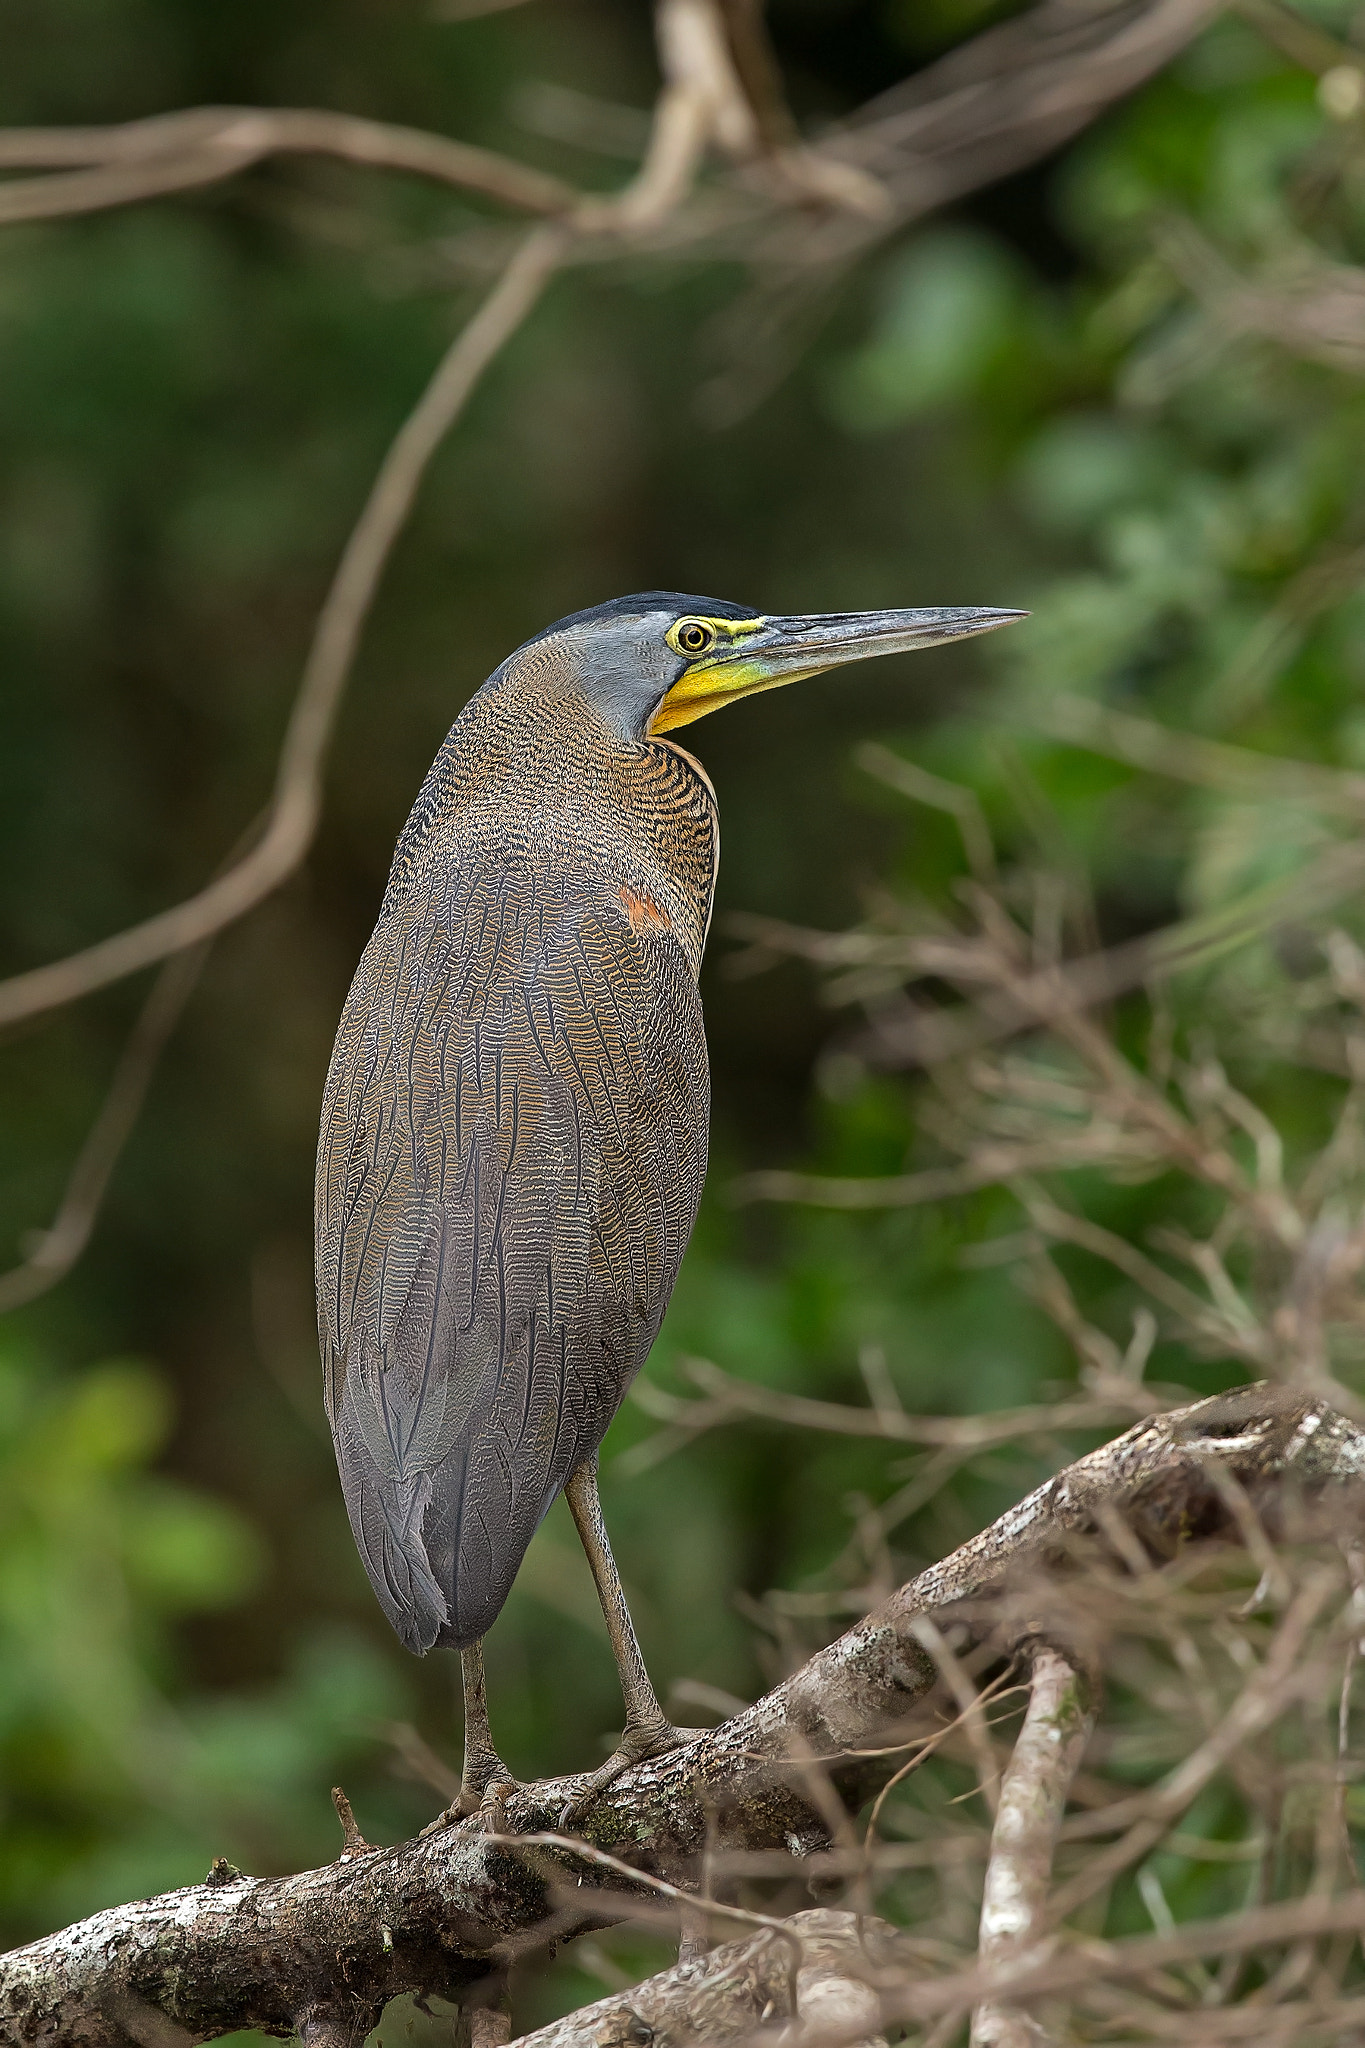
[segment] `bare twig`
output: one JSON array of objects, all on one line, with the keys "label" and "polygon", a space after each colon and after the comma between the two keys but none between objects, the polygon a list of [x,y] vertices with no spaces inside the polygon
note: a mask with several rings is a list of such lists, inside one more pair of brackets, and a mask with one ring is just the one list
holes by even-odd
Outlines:
[{"label": "bare twig", "polygon": [[[607,1845],[621,1845],[684,1878],[704,1842],[722,1859],[731,1850],[824,1850],[830,1833],[801,1787],[806,1758],[832,1757],[831,1783],[850,1806],[893,1772],[904,1753],[906,1716],[933,1686],[936,1668],[914,1636],[917,1620],[958,1618],[991,1641],[1003,1618],[1025,1612],[986,1599],[992,1588],[1024,1587],[1027,1608],[1045,1598],[1041,1559],[1094,1525],[1101,1509],[1165,1527],[1206,1514],[1209,1458],[1220,1460],[1250,1494],[1287,1481],[1300,1496],[1334,1485],[1342,1500],[1365,1479],[1365,1435],[1319,1402],[1257,1387],[1145,1423],[1073,1465],[939,1565],[931,1567],[746,1712],[682,1749],[634,1767],[588,1807],[582,1843],[560,1836],[553,1822],[583,1777],[520,1789],[505,1804],[511,1847],[484,1835],[477,1820],[294,1878],[257,1880],[221,1871],[203,1886],[108,1911],[0,1962],[0,2044],[116,2048],[155,2037],[162,2020],[201,2040],[233,2026],[287,2027],[345,1982],[358,2019],[404,1989],[446,1993],[498,1956],[620,1916],[621,1891],[604,1898],[598,1874],[691,1900],[685,1884],[643,1876]],[[912,2015],[1045,1994],[1056,1980],[1030,1963],[915,1989]],[[1316,1575],[1306,1580],[1238,1727],[1261,1726],[1277,1700],[1281,1664],[1302,1687],[1302,1634],[1324,1597]],[[1330,1898],[1309,1901],[1320,1920],[1291,1917],[1286,1926],[1355,1926]],[[1182,1780],[1180,1800],[1160,1794],[1165,1827],[1190,1789]],[[1218,1753],[1225,1760],[1236,1746],[1225,1732]],[[1214,1953],[1238,1941],[1217,1932]]]},{"label": "bare twig", "polygon": [[[1084,748],[1161,775],[1250,800],[1273,797],[1302,802],[1357,819],[1365,809],[1365,776],[1346,770],[1253,751],[1160,724],[1068,692],[1054,692],[1031,707],[1031,723],[1055,736]],[[1356,550],[1336,567],[1336,586],[1343,597],[1356,586],[1365,564],[1365,551]]]},{"label": "bare twig", "polygon": [[0,130],[0,169],[49,168],[54,175],[0,184],[0,225],[106,209],[154,196],[216,183],[274,154],[323,154],[368,167],[404,172],[477,193],[523,212],[561,216],[573,210],[580,195],[559,180],[488,151],[425,131],[320,110],[206,106],[109,127]]},{"label": "bare twig", "polygon": [[786,1393],[731,1375],[707,1360],[689,1358],[682,1362],[686,1375],[708,1398],[695,1402],[668,1393],[646,1379],[636,1383],[631,1397],[650,1414],[693,1433],[743,1414],[831,1434],[858,1436],[965,1451],[985,1449],[1031,1436],[1071,1429],[1102,1428],[1136,1409],[1145,1414],[1160,1404],[1135,1387],[1130,1402],[1091,1400],[1064,1401],[966,1416],[911,1415],[884,1407],[859,1408]]},{"label": "bare twig", "polygon": [[1005,954],[996,937],[943,932],[930,935],[873,931],[821,932],[750,914],[732,914],[728,929],[749,941],[761,963],[787,955],[808,959],[822,967],[861,966],[884,971],[887,985],[927,977],[946,979],[972,992],[971,1005],[948,1010],[878,1011],[866,1033],[865,1046],[881,1061],[899,1066],[942,1064],[1016,1033],[1049,1025],[1062,1028],[1083,1013],[1145,983],[1206,966],[1281,925],[1310,919],[1358,889],[1365,876],[1365,850],[1355,841],[1335,843],[1287,877],[1252,891],[1234,902],[1101,952],[1033,971]]},{"label": "bare twig", "polygon": [[849,1211],[916,1206],[945,1201],[1027,1174],[1099,1164],[1131,1166],[1154,1163],[1152,1143],[1092,1124],[1070,1136],[1056,1136],[1036,1145],[983,1144],[974,1148],[971,1159],[958,1165],[930,1168],[904,1175],[845,1177],[809,1174],[768,1169],[737,1177],[729,1191],[734,1202],[771,1201]]},{"label": "bare twig", "polygon": [[375,1853],[375,1846],[366,1841],[359,1828],[350,1801],[342,1787],[332,1787],[331,1795],[334,1807],[343,1830],[343,1848],[340,1860],[349,1860],[362,1855]]},{"label": "bare twig", "polygon": [[1333,1577],[1321,1568],[1309,1574],[1283,1619],[1261,1669],[1251,1679],[1220,1724],[1159,1787],[1074,1821],[1067,1827],[1068,1840],[1110,1831],[1136,1816],[1117,1842],[1090,1859],[1078,1875],[1057,1891],[1052,1903],[1053,1918],[1061,1919],[1147,1853],[1235,1751],[1252,1736],[1269,1726],[1292,1700],[1319,1685],[1319,1675],[1302,1656],[1309,1630],[1334,1589]]},{"label": "bare twig", "polygon": [[985,1713],[985,1700],[963,1667],[961,1661],[936,1622],[925,1615],[912,1624],[913,1634],[929,1653],[958,1709],[958,1718],[966,1737],[977,1775],[977,1789],[993,1818],[998,1814],[1000,1773]]},{"label": "bare twig", "polygon": [[878,743],[867,743],[856,750],[854,760],[864,771],[910,799],[952,815],[957,825],[970,871],[979,884],[990,885],[996,880],[996,859],[990,831],[976,791],[933,774]]},{"label": "bare twig", "polygon": [[0,1276],[0,1313],[33,1300],[63,1279],[85,1251],[121,1152],[135,1126],[157,1064],[193,990],[208,952],[206,942],[173,956],[161,969],[122,1051],[104,1101],[76,1157],[55,1215],[21,1263]]},{"label": "bare twig", "polygon": [[177,906],[67,958],[0,983],[0,1025],[65,1004],[215,934],[261,901],[298,867],[312,841],[319,815],[323,763],[363,627],[390,552],[404,524],[429,461],[492,359],[526,316],[556,268],[564,245],[562,230],[548,227],[532,230],[483,304],[452,345],[390,448],[341,559],[318,622],[280,756],[275,789],[263,837],[234,868]]}]

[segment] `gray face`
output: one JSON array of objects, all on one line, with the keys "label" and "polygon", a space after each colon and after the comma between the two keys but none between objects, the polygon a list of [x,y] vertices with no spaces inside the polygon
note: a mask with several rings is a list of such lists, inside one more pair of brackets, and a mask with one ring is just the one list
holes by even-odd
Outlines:
[{"label": "gray face", "polygon": [[922,608],[784,616],[758,614],[715,600],[669,592],[649,592],[561,620],[510,658],[488,683],[496,689],[523,657],[534,662],[540,649],[553,658],[540,669],[587,698],[608,728],[629,744],[651,733],[667,733],[737,699],[848,663],[975,636],[1026,616],[1020,612],[988,608]]},{"label": "gray face", "polygon": [[620,616],[572,624],[553,636],[553,642],[577,684],[608,726],[624,741],[643,739],[664,695],[689,664],[667,644],[665,636],[676,615],[667,611],[655,611],[634,617]]}]

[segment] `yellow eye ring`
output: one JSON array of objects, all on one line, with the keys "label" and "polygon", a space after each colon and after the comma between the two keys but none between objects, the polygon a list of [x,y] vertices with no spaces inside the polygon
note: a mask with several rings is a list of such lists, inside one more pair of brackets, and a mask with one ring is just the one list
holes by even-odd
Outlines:
[{"label": "yellow eye ring", "polygon": [[715,645],[717,637],[715,630],[705,622],[697,619],[685,619],[676,623],[669,636],[678,651],[692,657],[703,654]]}]

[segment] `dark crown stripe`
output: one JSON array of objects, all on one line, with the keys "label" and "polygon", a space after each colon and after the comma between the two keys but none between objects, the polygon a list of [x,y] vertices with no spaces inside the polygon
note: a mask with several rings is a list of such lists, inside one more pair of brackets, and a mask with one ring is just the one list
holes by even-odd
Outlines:
[{"label": "dark crown stripe", "polygon": [[744,620],[764,616],[754,608],[705,596],[674,591],[645,591],[631,594],[561,617],[524,642],[518,653],[567,628],[593,622],[660,612],[670,613],[675,617],[695,614],[702,617]]}]

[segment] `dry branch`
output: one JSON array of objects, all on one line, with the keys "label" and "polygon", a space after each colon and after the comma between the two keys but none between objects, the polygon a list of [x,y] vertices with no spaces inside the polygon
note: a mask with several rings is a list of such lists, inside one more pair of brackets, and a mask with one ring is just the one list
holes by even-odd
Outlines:
[{"label": "dry branch", "polygon": [[[751,913],[732,913],[727,929],[750,943],[754,967],[783,956],[801,957],[826,968],[845,966],[884,971],[890,982],[934,977],[971,991],[973,1001],[964,1007],[880,1013],[866,1032],[866,1049],[887,1065],[938,1065],[1010,1036],[1045,1026],[1064,1028],[1073,1017],[1150,982],[1208,964],[1284,925],[1309,920],[1356,893],[1365,877],[1365,847],[1351,840],[1334,843],[1289,876],[1254,889],[1228,904],[1090,955],[1040,968],[1022,967],[989,938],[952,932],[925,934],[815,931]],[[825,1202],[826,1191],[821,1177],[751,1176],[742,1191],[770,1198]],[[917,1177],[893,1176],[886,1185],[889,1206],[964,1192],[972,1183],[954,1168],[954,1182],[920,1188]],[[832,1207],[875,1206],[836,1182],[827,1199]]]},{"label": "dry branch", "polygon": [[638,1406],[691,1436],[745,1415],[829,1434],[867,1437],[915,1445],[974,1452],[1026,1438],[1055,1435],[1058,1431],[1108,1427],[1136,1410],[1143,1413],[1160,1404],[1137,1385],[1126,1391],[1123,1399],[1062,1401],[966,1416],[913,1415],[885,1408],[857,1407],[791,1394],[728,1374],[708,1360],[689,1358],[682,1361],[682,1372],[707,1398],[696,1402],[669,1394],[650,1381],[638,1381],[631,1395]]},{"label": "dry branch", "polygon": [[687,218],[672,225],[668,244],[715,240],[759,265],[771,306],[761,326],[775,327],[792,316],[791,296],[827,291],[830,282],[895,227],[921,218],[1027,166],[1063,144],[1167,64],[1217,12],[1217,0],[1046,0],[1015,19],[987,30],[869,103],[821,137],[820,158],[872,179],[886,202],[877,214],[851,207],[816,218],[798,218],[774,205],[783,195],[780,183],[748,180],[698,199]]},{"label": "dry branch", "polygon": [[1057,149],[1107,106],[1163,67],[1218,10],[1213,0],[1044,0],[1044,4],[971,40],[903,84],[867,104],[838,139],[838,150],[886,184],[902,217],[917,217]]},{"label": "dry branch", "polygon": [[[1209,1473],[1217,1465],[1254,1501],[1288,1480],[1298,1498],[1334,1485],[1354,1505],[1365,1473],[1365,1434],[1321,1402],[1258,1386],[1148,1421],[1068,1468],[947,1559],[918,1577],[754,1706],[684,1749],[632,1769],[590,1807],[583,1836],[602,1862],[562,1846],[509,1845],[470,1822],[290,1878],[257,1880],[220,1868],[201,1886],[108,1911],[0,1961],[0,2043],[126,2048],[133,2042],[200,2040],[243,2026],[290,2032],[304,2013],[325,2011],[329,2024],[372,2025],[389,1997],[417,1989],[449,1996],[524,1950],[639,1910],[642,1897],[602,1864],[622,1861],[677,1884],[693,1881],[697,1854],[785,1850],[799,1860],[828,1850],[831,1822],[813,1803],[811,1759],[821,1759],[840,1798],[851,1809],[895,1770],[912,1712],[929,1695],[937,1673],[916,1635],[926,1618],[1001,1646],[1032,1637],[1066,1650],[1067,1602],[1047,1593],[1046,1556],[1117,1515],[1155,1554],[1169,1554],[1190,1529],[1239,1541],[1239,1524]],[[512,1833],[552,1832],[563,1803],[583,1782],[574,1777],[518,1790],[504,1809]],[[973,2004],[991,1987],[1017,1978],[974,1977]]]},{"label": "dry branch", "polygon": [[[759,268],[834,275],[896,225],[1032,161],[1146,78],[1194,35],[1212,10],[1210,0],[1049,0],[1021,20],[987,32],[871,106],[813,149],[798,140],[762,25],[761,0],[658,0],[656,15],[662,84],[640,170],[623,191],[600,199],[518,162],[440,135],[324,110],[204,106],[108,127],[16,129],[0,133],[0,170],[44,172],[0,182],[0,224],[93,212],[218,182],[274,155],[320,155],[455,186],[513,210],[551,217],[564,236],[611,254],[649,239],[714,244],[736,233]],[[549,230],[512,255],[500,282],[444,362],[386,458],[325,601],[278,763],[275,791],[260,844],[192,898],[73,956],[0,982],[0,1026],[56,1007],[208,938],[255,907],[299,866],[317,829],[322,763],[365,617],[429,455],[458,415],[469,390],[523,318],[567,247]],[[6,1300],[27,1299],[70,1267],[88,1238],[127,1123],[145,1089],[143,1046],[158,1034],[156,1000],[126,1055],[107,1110],[88,1140],[42,1254],[8,1276]],[[692,199],[695,178],[709,145],[732,165],[727,193]]]},{"label": "dry branch", "polygon": [[0,1275],[0,1314],[36,1298],[60,1281],[82,1255],[123,1148],[136,1123],[161,1054],[172,1035],[200,975],[208,950],[207,944],[178,951],[161,967],[120,1055],[104,1101],[79,1149],[51,1225],[33,1234],[37,1241],[18,1265]]},{"label": "dry branch", "polygon": [[[1083,1678],[1065,1658],[1048,1644],[1033,1647],[1029,1708],[1001,1789],[982,1901],[979,1960],[985,1967],[1023,1954],[1044,1935],[1054,1852],[1068,1796],[1095,1718]],[[984,2002],[973,2017],[971,2048],[1027,2048],[1038,2038],[1026,2016],[1004,2004]]]},{"label": "dry branch", "polygon": [[0,132],[0,169],[48,168],[54,175],[14,180],[0,186],[0,225],[106,209],[159,195],[213,184],[275,154],[323,154],[368,167],[408,173],[480,194],[519,211],[560,216],[573,209],[580,195],[557,179],[488,151],[424,131],[321,110],[203,107],[107,127],[13,129]]},{"label": "dry branch", "polygon": [[519,2048],[602,2048],[603,2043],[644,2045],[650,2040],[703,2040],[712,2048],[750,2042],[759,2029],[798,2019],[811,2028],[857,2029],[865,2038],[880,2027],[880,2000],[868,1979],[894,1964],[898,1936],[885,1922],[847,1912],[817,1909],[794,1914],[787,1924],[800,1946],[799,1969],[793,1973],[791,1953],[767,1933],[727,1944],[618,1995],[602,1999],[519,2039]]},{"label": "dry branch", "polygon": [[532,230],[479,310],[452,344],[386,456],[342,557],[323,607],[282,747],[275,790],[263,835],[248,855],[192,898],[84,951],[0,983],[0,1025],[14,1022],[67,1003],[213,935],[267,896],[298,866],[312,840],[320,811],[322,768],[358,640],[386,562],[432,456],[493,358],[526,316],[557,265],[562,246],[560,231],[549,227]]}]

